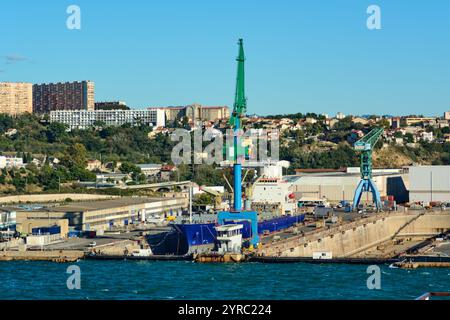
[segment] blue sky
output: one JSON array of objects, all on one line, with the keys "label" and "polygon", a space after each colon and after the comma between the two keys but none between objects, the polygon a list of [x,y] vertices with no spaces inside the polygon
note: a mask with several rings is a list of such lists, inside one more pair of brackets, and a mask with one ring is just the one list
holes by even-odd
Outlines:
[{"label": "blue sky", "polygon": [[[439,115],[450,108],[450,0],[397,0],[393,1],[335,0],[296,0],[290,1],[232,0],[214,1],[136,0],[120,1],[94,0],[48,0],[32,1],[2,1],[0,12],[0,81],[52,82],[91,79],[96,83],[96,100],[123,100],[133,107],[184,105],[196,102],[207,105],[233,105],[236,67],[237,39],[243,36],[247,56],[246,79],[249,113],[266,114],[303,112],[369,114],[414,114]],[[81,30],[67,30],[66,25],[66,9],[71,3],[81,7]],[[367,30],[367,6],[377,4],[381,7],[382,30]]]}]

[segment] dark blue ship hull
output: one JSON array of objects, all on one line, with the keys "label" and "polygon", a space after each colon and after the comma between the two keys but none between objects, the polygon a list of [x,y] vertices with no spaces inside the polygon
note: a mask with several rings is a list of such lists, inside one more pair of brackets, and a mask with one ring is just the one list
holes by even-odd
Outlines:
[{"label": "dark blue ship hull", "polygon": [[[170,231],[146,237],[154,255],[183,255],[195,253],[200,253],[209,251],[214,248],[216,237],[215,223],[201,223],[197,224],[174,224],[171,231]],[[295,216],[283,216],[264,221],[258,222],[258,234],[270,233],[286,229],[296,224],[304,221],[305,215],[297,215]],[[251,229],[251,225],[249,221],[227,221],[226,224],[243,224],[242,234],[244,239],[248,239],[252,237]]]},{"label": "dark blue ship hull", "polygon": [[[298,215],[296,216],[285,216],[279,217],[264,221],[258,222],[258,234],[263,234],[266,232],[270,233],[286,229],[292,226],[297,223],[300,223],[304,221],[305,215]],[[224,224],[242,224],[243,226],[242,232],[243,236],[243,239],[248,239],[252,237],[251,225],[250,221],[228,221]]]}]

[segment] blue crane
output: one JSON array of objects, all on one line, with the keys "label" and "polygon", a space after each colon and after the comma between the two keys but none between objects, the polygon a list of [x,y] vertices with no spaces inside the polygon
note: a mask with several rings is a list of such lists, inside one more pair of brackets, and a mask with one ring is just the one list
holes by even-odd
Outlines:
[{"label": "blue crane", "polygon": [[384,131],[384,128],[374,128],[365,136],[354,144],[354,149],[360,153],[360,159],[361,165],[360,169],[361,173],[361,179],[355,191],[353,203],[353,210],[357,209],[361,200],[362,194],[365,192],[371,192],[373,197],[373,201],[378,211],[382,209],[382,205],[379,192],[373,180],[372,169],[372,151],[374,147],[379,140]]}]

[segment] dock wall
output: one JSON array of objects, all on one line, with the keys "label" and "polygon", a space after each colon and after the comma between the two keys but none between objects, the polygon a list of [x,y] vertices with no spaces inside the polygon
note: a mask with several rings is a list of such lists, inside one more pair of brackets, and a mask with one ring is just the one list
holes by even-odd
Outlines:
[{"label": "dock wall", "polygon": [[410,237],[424,237],[436,235],[446,230],[450,229],[450,213],[444,211],[440,212],[417,212],[395,213],[385,213],[363,219],[350,223],[341,225],[302,236],[298,236],[268,244],[258,251],[259,255],[268,256],[295,257],[312,257],[314,252],[331,252],[333,258],[344,257],[349,257],[363,251],[378,245],[394,238],[406,235]]}]

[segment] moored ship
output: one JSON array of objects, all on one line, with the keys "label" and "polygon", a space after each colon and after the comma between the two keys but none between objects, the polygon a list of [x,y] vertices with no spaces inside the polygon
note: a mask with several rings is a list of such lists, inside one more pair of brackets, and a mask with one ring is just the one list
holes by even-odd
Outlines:
[{"label": "moored ship", "polygon": [[[152,250],[153,254],[158,255],[187,255],[197,253],[202,253],[211,251],[215,246],[217,234],[215,228],[218,223],[177,223],[171,224],[171,230],[161,233],[147,236],[147,240]],[[273,216],[271,218],[264,220],[258,222],[258,234],[261,235],[275,232],[287,229],[299,223],[303,222],[305,218],[305,214],[295,214],[297,215]],[[238,223],[243,225],[242,234],[244,242],[252,237],[251,224],[249,221],[235,220],[237,221],[227,221],[226,224],[236,224]],[[204,217],[205,220],[211,217]]]}]

